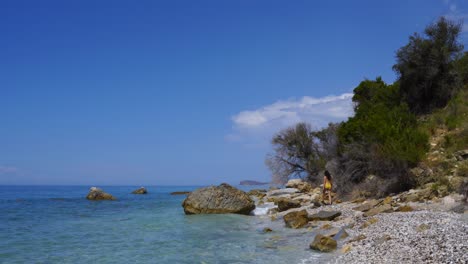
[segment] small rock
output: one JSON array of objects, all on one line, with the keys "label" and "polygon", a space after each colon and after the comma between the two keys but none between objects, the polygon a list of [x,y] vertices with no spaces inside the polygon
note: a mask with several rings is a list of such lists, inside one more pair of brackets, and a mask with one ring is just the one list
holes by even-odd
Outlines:
[{"label": "small rock", "polygon": [[385,234],[385,235],[375,240],[375,244],[378,245],[382,244],[389,240],[391,240],[391,237],[387,234]]},{"label": "small rock", "polygon": [[356,242],[358,242],[367,238],[366,237],[364,234],[361,234],[355,237],[350,240],[349,239],[349,243]]},{"label": "small rock", "polygon": [[360,228],[362,229],[366,228],[371,225],[378,222],[378,219],[376,218],[370,218],[370,219],[363,223]]},{"label": "small rock", "polygon": [[169,194],[174,195],[186,195],[192,193],[189,191],[175,191],[177,192],[172,192]]},{"label": "small rock", "polygon": [[422,224],[418,226],[417,229],[418,232],[422,232],[426,230],[430,229],[430,225],[424,224]]},{"label": "small rock", "polygon": [[310,248],[316,250],[323,252],[330,252],[336,249],[337,247],[337,243],[334,239],[319,234],[315,236],[314,241],[310,244]]},{"label": "small rock", "polygon": [[271,228],[267,227],[263,229],[264,234],[265,233],[272,232],[273,230]]},{"label": "small rock", "polygon": [[142,187],[138,188],[139,189],[133,191],[132,194],[147,194],[147,191],[145,187]]},{"label": "small rock", "polygon": [[352,248],[353,247],[349,244],[346,244],[346,246],[345,244],[341,250],[341,254],[342,253],[344,254],[349,252]]}]

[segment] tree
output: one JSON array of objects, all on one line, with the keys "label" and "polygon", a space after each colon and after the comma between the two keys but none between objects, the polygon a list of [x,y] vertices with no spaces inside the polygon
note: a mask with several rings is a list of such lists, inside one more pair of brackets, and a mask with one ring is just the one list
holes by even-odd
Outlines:
[{"label": "tree", "polygon": [[274,153],[268,156],[266,162],[273,174],[273,181],[277,183],[285,183],[290,177],[297,177],[314,182],[318,180],[317,175],[320,171],[324,169],[326,163],[337,149],[337,143],[336,132],[338,125],[332,123],[326,128],[320,131],[314,131],[309,124],[303,123],[299,123],[294,126],[287,128],[281,131],[273,137],[272,142]]},{"label": "tree", "polygon": [[427,113],[436,108],[445,106],[452,96],[455,90],[460,83],[460,79],[453,65],[454,60],[459,57],[460,53],[463,49],[463,45],[459,44],[457,39],[461,30],[461,23],[455,23],[446,19],[442,16],[438,21],[428,26],[424,31],[426,38],[422,37],[416,33],[410,37],[409,43],[398,50],[396,55],[397,61],[393,68],[399,76],[400,88],[401,95],[406,102],[413,113],[420,114]]}]

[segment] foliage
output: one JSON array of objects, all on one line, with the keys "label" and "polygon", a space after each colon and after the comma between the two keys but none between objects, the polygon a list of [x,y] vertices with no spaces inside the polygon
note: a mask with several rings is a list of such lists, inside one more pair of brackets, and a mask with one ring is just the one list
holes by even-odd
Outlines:
[{"label": "foliage", "polygon": [[461,23],[455,23],[442,17],[436,22],[426,27],[425,31],[426,39],[416,33],[410,37],[409,43],[397,51],[397,62],[393,67],[399,76],[400,88],[401,95],[403,99],[408,105],[411,111],[418,114],[431,112],[433,109],[445,106],[452,96],[455,90],[460,84],[459,72],[455,68],[454,62],[459,56],[464,47],[456,41],[461,30]]},{"label": "foliage", "polygon": [[455,67],[461,80],[464,85],[468,84],[468,52],[464,52],[464,55],[457,60],[455,62]]},{"label": "foliage", "polygon": [[303,123],[298,123],[297,125],[285,129],[281,131],[273,137],[272,142],[274,153],[268,156],[266,162],[267,165],[273,173],[273,181],[277,183],[284,183],[291,177],[299,177],[313,182],[318,180],[317,175],[319,171],[324,169],[326,163],[331,157],[335,155],[337,147],[336,132],[338,125],[334,124],[329,124],[328,128],[318,131],[314,131],[309,124]]}]

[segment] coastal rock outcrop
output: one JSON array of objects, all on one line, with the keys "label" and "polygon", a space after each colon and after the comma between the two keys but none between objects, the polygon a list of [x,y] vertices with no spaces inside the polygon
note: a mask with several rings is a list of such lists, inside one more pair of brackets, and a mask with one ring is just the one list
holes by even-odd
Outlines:
[{"label": "coastal rock outcrop", "polygon": [[255,202],[244,192],[229,185],[229,184],[224,183],[218,186],[212,186],[198,189],[189,194],[182,204],[185,214],[215,214],[232,213],[249,215],[251,211],[255,209]]},{"label": "coastal rock outcrop", "polygon": [[318,234],[318,235],[315,236],[314,241],[310,244],[310,248],[316,250],[323,252],[330,252],[336,249],[337,247],[337,242],[332,238]]},{"label": "coastal rock outcrop", "polygon": [[309,192],[313,189],[310,183],[304,181],[300,179],[290,179],[285,186],[287,188],[295,188],[299,190],[301,192],[305,193]]},{"label": "coastal rock outcrop", "polygon": [[132,194],[147,194],[147,191],[145,187],[141,187],[137,189],[132,192]]},{"label": "coastal rock outcrop", "polygon": [[101,189],[96,187],[91,187],[89,193],[87,194],[86,199],[91,200],[116,200],[116,198],[110,194],[105,192]]}]

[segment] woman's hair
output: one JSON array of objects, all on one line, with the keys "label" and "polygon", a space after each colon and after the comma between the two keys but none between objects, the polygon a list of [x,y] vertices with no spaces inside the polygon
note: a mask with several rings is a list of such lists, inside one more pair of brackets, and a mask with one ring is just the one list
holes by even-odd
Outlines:
[{"label": "woman's hair", "polygon": [[331,175],[328,170],[324,170],[326,171],[324,173],[328,180],[331,180]]}]

